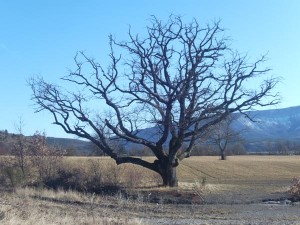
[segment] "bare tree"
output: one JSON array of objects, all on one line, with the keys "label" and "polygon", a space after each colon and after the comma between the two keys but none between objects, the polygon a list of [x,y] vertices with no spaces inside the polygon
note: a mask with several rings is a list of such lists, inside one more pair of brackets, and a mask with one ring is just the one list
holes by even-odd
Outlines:
[{"label": "bare tree", "polygon": [[[190,156],[191,150],[198,137],[211,126],[218,123],[234,112],[242,112],[257,106],[275,105],[279,100],[277,94],[271,94],[278,81],[276,78],[264,78],[255,89],[249,88],[248,81],[263,77],[270,69],[260,67],[265,61],[264,55],[253,63],[248,63],[247,56],[241,56],[236,52],[232,51],[227,44],[228,40],[218,22],[202,27],[194,20],[186,25],[180,17],[170,16],[169,20],[165,23],[153,16],[147,29],[145,39],[129,30],[129,40],[120,42],[111,36],[109,42],[111,51],[109,55],[110,62],[108,66],[99,63],[82,52],[78,53],[74,59],[76,64],[76,70],[61,79],[67,82],[69,87],[74,85],[77,91],[64,91],[61,87],[45,82],[42,78],[34,77],[28,81],[33,93],[33,99],[38,105],[37,111],[48,110],[54,116],[54,123],[62,127],[66,133],[73,134],[89,140],[95,144],[118,164],[129,163],[136,164],[154,171],[161,175],[164,185],[171,186],[177,186],[176,168],[181,160]],[[152,163],[139,158],[117,155],[111,143],[112,138],[143,145],[152,151],[156,158]],[[148,127],[154,127],[158,130],[154,138],[146,138],[141,135],[139,130]]]},{"label": "bare tree", "polygon": [[235,131],[231,126],[234,119],[235,118],[231,115],[230,115],[222,121],[212,126],[209,130],[209,140],[218,147],[220,154],[220,159],[225,161],[226,157],[225,152],[229,144],[235,143],[242,140],[242,138],[240,135],[240,131]]},{"label": "bare tree", "polygon": [[13,135],[10,141],[10,154],[14,157],[12,158],[8,158],[9,164],[13,165],[12,166],[20,169],[23,177],[24,179],[27,177],[29,168],[30,166],[30,159],[29,161],[30,155],[30,146],[26,138],[23,133],[24,123],[22,119],[20,119],[18,125],[17,123],[16,128],[17,134]]},{"label": "bare tree", "polygon": [[28,142],[29,142],[31,147],[30,151],[31,155],[32,167],[35,167],[38,173],[38,177],[39,181],[43,181],[48,179],[51,177],[53,177],[59,168],[59,164],[61,163],[62,158],[65,154],[66,152],[62,149],[56,146],[52,146],[47,144],[47,139],[45,133],[35,132],[35,133],[32,137],[28,138]]}]

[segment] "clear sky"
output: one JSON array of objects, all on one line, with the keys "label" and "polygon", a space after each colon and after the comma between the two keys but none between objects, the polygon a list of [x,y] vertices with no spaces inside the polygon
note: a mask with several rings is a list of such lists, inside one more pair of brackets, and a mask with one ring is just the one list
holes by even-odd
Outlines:
[{"label": "clear sky", "polygon": [[1,106],[0,115],[0,130],[6,129],[10,132],[15,132],[15,124],[22,118],[24,125],[24,134],[29,135],[33,134],[36,130],[45,131],[47,136],[62,137],[69,137],[58,127],[51,124],[53,120],[50,114],[46,113],[35,114],[33,103],[30,99],[31,91],[26,82],[28,78],[34,75],[42,75],[47,81],[59,82],[59,78],[67,74],[69,69],[75,68],[72,60],[77,50],[83,50],[89,55],[100,61],[108,55],[108,35],[113,34],[119,40],[126,40],[129,24],[136,33],[143,33],[151,15],[154,15],[164,20],[171,14],[180,15],[188,22],[195,17],[201,25],[221,18],[221,26],[226,28],[226,32],[233,40],[232,47],[255,58],[268,52],[268,61],[265,65],[273,69],[269,75],[280,76],[284,79],[276,89],[281,93],[282,103],[275,108],[281,108],[300,105],[300,0],[294,0],[163,0],[134,0],[128,1],[118,0],[112,1],[90,0],[81,1],[67,0],[9,0],[0,2],[0,102]]}]

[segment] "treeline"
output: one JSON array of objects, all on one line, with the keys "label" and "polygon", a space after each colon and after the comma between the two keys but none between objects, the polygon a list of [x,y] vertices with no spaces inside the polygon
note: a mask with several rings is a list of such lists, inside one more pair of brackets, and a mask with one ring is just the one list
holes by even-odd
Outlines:
[{"label": "treeline", "polygon": [[256,154],[258,153],[262,154],[279,155],[300,155],[300,142],[296,140],[294,141],[282,139],[283,140],[278,139],[280,140],[267,140],[263,142],[256,143],[252,144],[255,146],[250,146],[250,148],[255,149],[251,152]]},{"label": "treeline", "polygon": [[[38,134],[44,136],[45,145],[49,146],[49,148],[57,148],[66,156],[104,156],[106,155],[92,143],[78,140],[58,138],[49,138],[45,136],[45,134],[38,132],[32,136],[26,137],[21,134],[13,134],[9,133],[6,131],[0,131],[0,155],[13,155],[16,147],[16,143],[20,142],[20,139],[28,139],[29,143]],[[294,140],[294,141],[282,139],[283,140],[269,140],[250,143],[244,140],[232,141],[226,148],[226,155],[243,155],[250,154],[273,155],[300,155],[300,141]],[[220,151],[217,145],[211,142],[209,143],[201,143],[196,145],[193,150],[191,156],[216,156],[220,155]],[[136,156],[153,156],[152,151],[144,147],[139,147],[135,146],[129,149],[123,144],[116,144],[115,148],[119,155]]]},{"label": "treeline", "polygon": [[[227,156],[238,155],[246,155],[250,154],[265,155],[300,155],[300,143],[296,141],[282,140],[276,140],[261,142],[249,143],[243,140],[241,141],[232,142],[226,147],[225,152]],[[212,143],[202,143],[194,146],[191,156],[220,156],[220,149],[216,144]],[[121,146],[118,146],[117,149],[118,154],[125,156],[153,156],[153,153],[148,149],[144,147],[134,147],[128,150]],[[96,148],[93,152],[94,155],[105,156],[101,151],[99,152]]]},{"label": "treeline", "polygon": [[[201,143],[203,144],[198,144],[194,146],[192,152],[191,156],[218,156],[220,155],[220,151],[217,145],[215,144],[207,144]],[[140,147],[136,146],[131,148],[132,149],[127,149],[126,150],[124,146],[117,145],[116,150],[118,154],[118,155],[127,156],[153,156],[153,154],[151,150],[145,147]],[[245,146],[243,142],[234,142],[236,143],[231,143],[227,146],[226,151],[226,155],[246,155],[247,151]],[[105,156],[105,154],[100,151],[95,150],[92,152],[96,155],[101,156]]]}]

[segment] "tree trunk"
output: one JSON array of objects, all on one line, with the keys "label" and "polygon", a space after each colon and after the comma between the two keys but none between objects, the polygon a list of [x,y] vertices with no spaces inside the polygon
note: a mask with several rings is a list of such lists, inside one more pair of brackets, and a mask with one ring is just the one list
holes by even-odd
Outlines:
[{"label": "tree trunk", "polygon": [[226,160],[225,151],[223,150],[224,151],[220,151],[220,160]]},{"label": "tree trunk", "polygon": [[161,174],[163,181],[163,185],[166,186],[172,187],[176,187],[178,186],[178,182],[176,172],[176,167],[174,167],[171,165],[167,165],[164,170],[162,174]]}]

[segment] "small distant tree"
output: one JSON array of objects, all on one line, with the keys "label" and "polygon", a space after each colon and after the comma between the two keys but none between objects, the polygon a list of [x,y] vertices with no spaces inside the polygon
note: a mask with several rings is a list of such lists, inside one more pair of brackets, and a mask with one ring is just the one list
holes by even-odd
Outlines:
[{"label": "small distant tree", "polygon": [[29,161],[30,155],[30,146],[26,138],[23,133],[24,123],[20,118],[19,124],[16,125],[17,134],[13,134],[11,140],[9,141],[10,143],[10,150],[9,154],[13,156],[12,160],[9,160],[10,164],[14,167],[16,167],[20,169],[22,173],[23,178],[25,179],[30,166],[30,159]]},{"label": "small distant tree", "polygon": [[288,191],[288,193],[295,199],[293,200],[299,201],[300,199],[300,179],[295,177],[292,179],[292,183]]},{"label": "small distant tree", "polygon": [[[228,40],[218,22],[201,27],[195,19],[190,23],[185,24],[180,17],[170,16],[169,20],[165,23],[154,17],[150,20],[150,25],[146,29],[146,36],[136,35],[129,31],[129,40],[121,42],[110,36],[109,42],[111,50],[109,56],[110,62],[107,68],[82,52],[78,53],[75,58],[76,69],[61,79],[67,82],[70,88],[73,84],[79,92],[65,91],[59,86],[46,82],[41,78],[33,78],[28,81],[33,93],[33,99],[38,106],[37,112],[46,110],[52,114],[55,124],[61,127],[66,133],[73,134],[91,141],[107,155],[114,159],[117,164],[132,163],[154,171],[162,177],[163,184],[167,186],[177,186],[176,169],[181,160],[190,156],[194,145],[199,137],[212,126],[222,121],[230,114],[236,112],[243,112],[257,106],[265,106],[278,104],[278,95],[272,91],[278,82],[277,78],[265,78],[260,80],[255,87],[251,88],[248,81],[262,78],[270,70],[261,66],[265,61],[264,56],[249,64],[247,57],[241,55],[229,48]],[[118,155],[111,143],[112,138],[117,138],[121,141],[143,145],[152,151],[156,159],[152,163],[141,158]],[[140,135],[139,130],[148,127],[155,127],[157,131],[155,135],[145,137]]]},{"label": "small distant tree", "polygon": [[0,135],[2,140],[2,144],[0,143],[1,148],[1,144],[5,150],[6,154],[11,155],[8,157],[4,157],[1,161],[3,174],[5,174],[5,177],[9,179],[11,186],[15,187],[18,185],[23,185],[27,180],[30,176],[30,169],[31,165],[30,156],[30,145],[27,139],[23,133],[24,122],[20,118],[19,123],[15,125],[16,134],[8,134],[8,132],[5,132]]},{"label": "small distant tree", "polygon": [[236,131],[232,128],[233,116],[229,115],[227,118],[211,127],[208,132],[208,138],[212,143],[216,145],[219,150],[220,157],[221,161],[226,159],[226,153],[225,155],[226,149],[227,149],[229,144],[237,143],[237,142],[242,140],[242,138],[240,135],[240,131]]},{"label": "small distant tree", "polygon": [[54,175],[59,167],[60,161],[65,153],[63,149],[53,146],[47,145],[46,138],[45,134],[37,132],[32,136],[25,136],[23,133],[23,123],[20,119],[20,123],[16,126],[18,133],[16,134],[8,135],[6,141],[9,146],[9,153],[10,157],[6,157],[3,159],[2,166],[7,176],[11,183],[14,187],[20,184],[25,184],[28,182],[35,181],[37,176],[40,182]]}]

